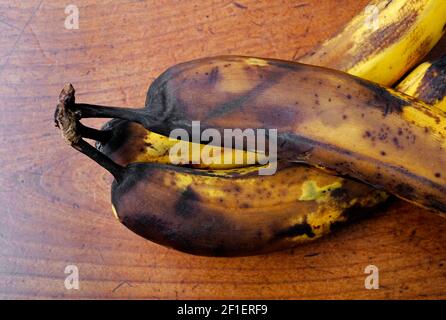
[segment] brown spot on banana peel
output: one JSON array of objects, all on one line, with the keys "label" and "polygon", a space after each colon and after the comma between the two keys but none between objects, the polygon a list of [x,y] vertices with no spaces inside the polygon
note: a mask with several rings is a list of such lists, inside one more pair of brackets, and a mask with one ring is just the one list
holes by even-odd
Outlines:
[{"label": "brown spot on banana peel", "polygon": [[[380,28],[372,33],[369,29],[366,36],[368,36],[369,40],[362,42],[361,50],[356,53],[349,62],[348,65],[340,66],[337,70],[347,70],[353,66],[366,59],[370,56],[378,53],[389,46],[397,42],[414,22],[417,18],[418,14],[416,11],[410,11],[408,15],[401,17],[397,22],[390,24],[384,28]],[[346,58],[344,61],[347,62]]]},{"label": "brown spot on banana peel", "polygon": [[336,199],[343,199],[347,196],[348,192],[349,191],[345,188],[338,188],[336,189],[335,189],[330,192],[331,196],[332,197]]},{"label": "brown spot on banana peel", "polygon": [[276,232],[274,236],[275,240],[277,240],[277,238],[298,237],[297,236],[305,235],[311,238],[315,237],[315,235],[312,228],[308,223],[304,222],[303,223],[299,223],[289,227],[283,230]]},{"label": "brown spot on banana peel", "polygon": [[218,81],[219,68],[218,67],[214,67],[211,71],[209,75],[209,82],[212,86],[213,85]]},{"label": "brown spot on banana peel", "polygon": [[196,193],[191,186],[188,186],[184,192],[183,190],[183,192],[177,201],[175,207],[175,212],[179,215],[183,216],[184,217],[188,217],[195,214],[195,210],[194,206],[189,203],[196,201],[200,201],[200,199],[199,194]]}]

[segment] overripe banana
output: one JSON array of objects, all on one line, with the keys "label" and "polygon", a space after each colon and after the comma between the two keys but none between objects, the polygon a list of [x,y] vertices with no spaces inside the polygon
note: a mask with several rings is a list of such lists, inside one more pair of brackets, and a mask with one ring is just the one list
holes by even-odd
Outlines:
[{"label": "overripe banana", "polygon": [[[120,119],[113,119],[106,123],[99,135],[90,138],[98,140],[97,145],[98,149],[119,164],[124,166],[130,163],[139,162],[144,162],[172,164],[172,161],[169,156],[171,148],[177,144],[192,144],[192,143],[168,138],[145,129],[141,124]],[[414,97],[445,111],[446,109],[446,55],[438,60],[423,63],[413,70],[407,77],[402,80],[396,88],[396,90]],[[216,154],[223,156],[217,158],[218,162],[212,161],[215,159],[209,159],[210,164],[201,163],[197,164],[191,164],[192,154],[180,159],[177,164],[204,169],[208,169],[223,170],[238,167],[235,162],[229,163],[222,163],[225,151],[234,154],[231,159],[235,159],[237,153],[242,152],[244,161],[240,168],[248,165],[245,152],[240,150],[220,148],[216,148]],[[105,140],[100,137],[105,136],[104,132],[109,132]],[[187,149],[191,150],[194,148],[190,145]],[[257,154],[258,157],[262,155]]]},{"label": "overripe banana", "polygon": [[386,193],[369,187],[363,184],[318,172],[316,169],[284,162],[275,175],[259,177],[256,166],[227,170],[203,170],[152,163],[132,163],[124,167],[116,163],[82,139],[76,114],[66,107],[70,100],[62,95],[58,116],[65,137],[72,146],[85,154],[112,173],[115,179],[112,185],[112,201],[114,214],[126,227],[145,238],[160,244],[193,254],[213,256],[238,256],[256,254],[287,248],[300,243],[316,239],[327,233],[336,226],[365,215],[387,199]]},{"label": "overripe banana", "polygon": [[[446,1],[428,0],[372,0],[368,6],[355,17],[341,32],[325,42],[314,50],[300,58],[300,62],[330,67],[372,80],[384,85],[393,85],[406,71],[419,62],[422,58],[440,38],[444,31],[443,27],[446,23]],[[184,158],[169,157],[167,151],[178,143],[152,131],[146,135],[144,144],[140,147],[146,152],[138,152],[138,161],[161,163],[171,163],[183,165],[191,165],[197,168],[206,169],[228,169],[249,165],[248,160],[250,156],[241,151],[231,149],[215,148],[214,153],[221,154],[220,158],[205,159],[192,164],[192,154]],[[245,161],[238,163],[234,161],[230,163],[221,161],[225,153],[233,153],[232,160],[241,157]],[[125,140],[133,140],[125,143],[121,140],[121,146],[136,142],[128,135]],[[127,129],[135,135],[138,128]],[[132,158],[132,154],[127,155],[123,153],[122,156]],[[115,161],[125,161],[124,157]],[[95,138],[100,139],[96,133]],[[120,123],[121,128],[125,125]],[[116,136],[114,140],[119,140]],[[261,153],[256,156],[261,157]]]},{"label": "overripe banana", "polygon": [[[181,238],[191,238],[186,249],[183,242],[166,241],[163,234],[154,232],[155,225],[150,228],[146,228],[140,225],[134,214],[129,214],[128,208],[118,200],[119,209],[114,208],[115,215],[133,230],[137,229],[139,234],[148,239],[158,239],[159,244],[164,244],[196,254],[217,255],[241,255],[289,247],[305,242],[314,240],[330,232],[334,226],[346,223],[365,216],[388,199],[387,194],[367,187],[362,184],[336,177],[309,167],[281,164],[276,175],[263,178],[253,175],[254,168],[249,168],[234,170],[201,171],[156,167],[157,174],[168,178],[153,180],[149,177],[145,183],[161,193],[165,192],[174,198],[168,202],[155,198],[152,192],[148,194],[151,203],[157,203],[156,209],[150,209],[153,205],[147,206],[144,212],[149,217],[157,217],[157,221],[165,218],[157,216],[159,212],[168,212],[168,231],[173,235],[175,230]],[[114,161],[123,166],[136,162],[147,162],[170,163],[168,156],[172,141],[165,138],[159,140],[149,131],[139,124],[119,119],[112,119],[103,130],[111,130],[114,134],[108,141],[101,144],[100,150]],[[182,205],[171,206],[181,198],[182,203],[189,203],[187,207],[192,212],[198,211],[200,215],[208,211],[207,204],[215,205],[226,209],[219,212],[219,217],[229,220],[245,221],[241,224],[244,229],[252,228],[238,244],[238,250],[225,248],[224,252],[212,249],[214,242],[205,241],[209,249],[204,251],[197,246],[189,228],[178,227]],[[436,95],[436,100],[443,100],[440,96],[442,82],[436,78],[443,75],[446,65],[441,64],[441,60],[428,64],[436,66],[435,72],[430,68],[416,68],[402,83],[407,84],[399,90],[409,90],[413,96],[431,96],[430,92]],[[296,229],[295,221],[306,221],[306,227],[301,227],[302,231],[306,229],[309,233],[291,236],[276,243],[277,247],[272,247],[256,238],[251,239],[256,229],[264,235],[264,227],[275,225],[277,217],[284,217],[280,214],[264,216],[262,209],[266,209],[270,213],[274,211],[270,209],[270,204],[277,204],[276,212],[288,213],[288,229]],[[245,226],[247,214],[252,224]],[[227,242],[221,238],[219,249],[223,248],[222,244]],[[187,226],[190,221],[184,221],[180,226]],[[428,77],[423,73],[431,70]],[[217,227],[211,223],[213,231]],[[159,187],[155,182],[162,183]],[[167,203],[167,208],[162,207]]]},{"label": "overripe banana", "polygon": [[446,56],[444,56],[436,61],[423,63],[410,73],[404,80],[400,82],[396,88],[399,91],[404,92],[425,102],[435,106],[441,110],[446,111]]},{"label": "overripe banana", "polygon": [[[211,255],[244,255],[265,252],[285,248],[316,239],[331,231],[334,227],[365,216],[388,199],[387,193],[369,188],[365,185],[333,176],[309,167],[282,163],[275,176],[257,177],[254,173],[255,167],[233,170],[207,171],[148,165],[144,170],[156,172],[155,177],[141,178],[148,189],[156,191],[143,194],[149,204],[145,208],[144,214],[135,214],[135,208],[130,209],[118,199],[113,209],[116,217],[130,228],[144,237],[189,253]],[[170,163],[165,155],[171,146],[170,141],[166,138],[159,140],[140,125],[115,118],[105,126],[104,131],[94,137],[100,139],[107,137],[101,145],[101,150],[114,161],[123,166],[136,162],[151,162]],[[406,79],[425,79],[421,88],[416,81],[407,81],[406,89],[417,88],[412,94],[419,95],[431,90],[427,83],[435,81],[436,77],[442,74],[443,68],[439,68],[428,78],[424,78],[420,73],[422,69],[418,68]],[[209,210],[209,204],[226,210],[218,210],[218,217],[208,226],[208,233],[197,242],[195,228],[202,223],[202,215],[215,214],[215,209]],[[243,229],[244,235],[227,243],[228,237],[224,238],[221,233],[233,231],[220,229],[218,223],[222,220],[233,221],[239,231]],[[199,216],[182,221],[185,212],[192,213],[198,212]],[[279,225],[284,231],[263,231],[266,227]],[[141,220],[147,219],[154,219],[154,224],[148,227],[141,224]],[[129,191],[127,197],[140,197],[140,194]],[[214,232],[222,238],[217,241],[213,236]],[[84,126],[78,123],[81,132],[85,132]],[[163,221],[163,228],[158,228],[159,221]],[[259,239],[258,234],[266,235],[264,239]],[[169,194],[172,199],[166,200],[164,196]],[[439,62],[431,63],[439,67]],[[106,134],[110,129],[112,134]],[[263,214],[266,209],[268,215]]]},{"label": "overripe banana", "polygon": [[[196,230],[178,227],[178,218],[172,214],[178,211],[158,207],[150,212],[147,218],[159,219],[157,212],[170,212],[166,215],[169,238],[164,230],[159,230],[156,224],[146,229],[140,223],[143,218],[127,210],[120,217],[135,224],[129,227],[142,235],[162,244],[166,244],[191,253],[213,255],[242,255],[274,250],[317,238],[329,231],[332,226],[349,221],[353,217],[363,215],[387,199],[387,195],[360,184],[337,177],[331,176],[312,168],[281,163],[277,175],[260,178],[253,174],[254,168],[214,171],[201,171],[158,166],[155,171],[159,171],[160,176],[166,176],[165,170],[175,172],[174,179],[163,179],[161,185],[156,185],[160,180],[146,180],[147,189],[164,190],[174,198],[181,196],[184,203],[189,202],[194,209],[201,213],[210,211],[203,203],[219,203],[223,199],[227,199],[224,204],[232,208],[231,203],[235,208],[234,216],[226,212],[230,210],[218,211],[223,218],[236,223],[237,227],[246,231],[244,236],[226,244],[227,238],[220,238],[224,245],[216,246],[216,239],[202,239],[198,242],[190,233],[196,234]],[[144,162],[170,163],[169,151],[177,142],[145,129],[140,124],[114,119],[103,132],[85,127],[77,122],[78,131],[85,137],[98,140],[102,151],[121,165],[139,161]],[[348,43],[348,37],[355,43],[354,50],[347,50],[345,57],[337,60],[338,67],[349,67],[348,71],[367,78],[368,71],[371,77],[383,76],[389,84],[406,71],[411,65],[395,64],[381,75],[369,67],[379,62],[395,56],[402,45],[391,45],[391,41],[405,41],[403,37],[393,37],[390,42],[385,38],[372,45],[379,46],[386,45],[389,49],[378,59],[372,55],[364,58],[371,37],[358,38],[359,31],[352,33],[344,31],[342,43]],[[268,215],[264,221],[256,221],[257,214],[250,215],[252,225],[245,225],[244,212],[240,212],[240,198],[245,200],[241,209],[253,208],[252,212],[262,214],[260,207],[268,209],[271,204],[278,203],[283,207],[276,210],[288,213],[288,222],[283,225],[291,233],[282,240],[273,239],[274,245],[264,243],[273,236],[270,231],[262,241],[251,241],[255,231],[262,232],[263,227],[275,225],[278,216],[282,221],[287,215]],[[218,162],[191,164],[189,158],[179,159],[180,164],[191,165],[198,168],[226,169],[239,167],[238,163],[222,164]],[[442,24],[440,20],[432,21],[432,28],[420,28],[428,15],[424,14],[422,18],[408,22],[423,32],[421,37],[435,31],[436,26]],[[323,65],[330,65],[332,57],[325,55],[325,45],[321,45],[313,56],[317,57],[321,53],[318,64]],[[418,41],[411,46],[413,61],[420,58],[426,44]],[[240,150],[215,148],[215,153],[224,153],[241,154],[244,160],[241,166],[246,166],[247,153]],[[385,32],[390,26],[380,24],[374,34]],[[426,84],[428,79],[424,78],[424,86],[412,95],[429,90]],[[157,201],[162,204],[161,191],[158,199],[151,197],[148,201]],[[434,37],[428,40],[428,45],[432,45],[438,40]],[[193,240],[184,247],[185,243],[179,240],[183,238]],[[339,43],[340,36],[326,43]],[[283,187],[285,179],[289,185],[287,193]],[[350,25],[350,30],[353,22],[365,18],[360,14]],[[266,194],[268,201],[259,205],[259,200],[264,200]],[[201,224],[201,218],[192,222]],[[260,198],[250,196],[255,192]],[[296,221],[306,222],[297,226]],[[396,14],[388,10],[385,14]],[[239,198],[230,197],[237,193]],[[378,1],[377,6],[381,3],[390,1]],[[205,236],[212,238],[212,233]],[[195,194],[201,195],[197,200]],[[217,227],[211,225],[210,230]],[[365,63],[369,58],[372,62]],[[188,220],[184,224],[192,223]]]},{"label": "overripe banana", "polygon": [[323,43],[315,49],[302,57],[298,58],[299,62],[327,67],[343,71],[387,86],[391,86],[402,77],[405,73],[418,64],[421,59],[429,52],[442,36],[445,30],[446,20],[446,1],[442,0],[372,0],[365,9],[348,23],[341,32]]},{"label": "overripe banana", "polygon": [[446,118],[442,111],[407,96],[365,80],[340,72],[323,68],[278,60],[233,56],[224,56],[197,60],[174,66],[157,78],[149,89],[144,109],[106,107],[72,103],[69,108],[80,117],[103,117],[120,118],[141,123],[148,129],[167,135],[174,129],[182,128],[192,136],[191,120],[201,120],[200,132],[207,128],[212,128],[224,135],[224,129],[246,128],[278,129],[279,159],[304,162],[316,166],[321,166],[386,190],[402,198],[427,208],[442,212],[446,212],[445,159],[444,154]]},{"label": "overripe banana", "polygon": [[[192,167],[202,169],[222,170],[249,166],[259,164],[264,157],[261,153],[248,152],[241,150],[219,147],[212,147],[210,154],[203,152],[205,145],[199,145],[189,142],[169,138],[146,129],[138,123],[131,122],[120,119],[113,119],[105,124],[101,131],[96,134],[82,136],[97,140],[96,146],[99,150],[107,155],[112,157],[113,161],[125,166],[129,163],[138,162],[145,162],[171,164]],[[188,150],[187,154],[175,154],[173,148],[177,148],[177,150]],[[194,153],[195,146],[198,146],[200,152]],[[106,139],[100,137],[106,134]],[[86,128],[79,124],[82,129]]]},{"label": "overripe banana", "polygon": [[[138,123],[130,122],[120,119],[113,119],[104,126],[101,131],[89,137],[98,140],[97,147],[119,164],[124,165],[135,162],[146,162],[172,164],[170,149],[177,144],[189,144],[190,153],[184,157],[174,157],[175,165],[183,165],[203,169],[214,169],[221,170],[249,166],[247,152],[240,150],[215,147],[215,155],[210,159],[202,159],[197,163],[192,163],[193,155],[191,151],[193,150],[192,143],[169,138],[146,129]],[[414,97],[445,111],[446,107],[446,56],[435,61],[422,63],[397,85],[396,90]],[[231,153],[233,161],[229,163],[223,163],[224,153]],[[241,157],[244,161],[239,164],[235,162],[236,157]],[[256,154],[255,159],[263,155]],[[222,156],[217,157],[218,153]],[[86,126],[81,128],[85,130]]]}]

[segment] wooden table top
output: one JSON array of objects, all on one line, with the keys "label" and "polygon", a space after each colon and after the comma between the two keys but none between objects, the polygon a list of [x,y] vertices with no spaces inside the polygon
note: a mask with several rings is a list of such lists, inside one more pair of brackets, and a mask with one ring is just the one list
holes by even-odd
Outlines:
[{"label": "wooden table top", "polygon": [[[398,201],[388,209],[316,242],[290,250],[267,255],[243,258],[210,258],[187,255],[144,240],[117,223],[110,210],[110,175],[84,156],[65,145],[51,120],[58,95],[64,83],[70,81],[77,88],[77,101],[120,106],[142,106],[146,90],[153,79],[167,67],[179,62],[205,56],[224,54],[239,54],[291,59],[306,52],[338,30],[366,5],[369,0],[236,1],[139,1],[123,0],[95,1],[87,0],[77,1],[80,19],[78,31],[64,28],[66,1],[16,0],[0,3],[0,255],[0,298],[152,298],[156,299],[267,298],[293,299],[310,298],[446,298],[446,220],[408,204]],[[379,268],[380,286],[379,290],[367,290],[364,286],[366,265],[375,265]],[[64,285],[66,265],[76,265],[79,271],[79,289],[67,290]],[[446,40],[442,42],[433,55],[444,53]],[[91,120],[87,122],[98,127],[103,121]]]}]

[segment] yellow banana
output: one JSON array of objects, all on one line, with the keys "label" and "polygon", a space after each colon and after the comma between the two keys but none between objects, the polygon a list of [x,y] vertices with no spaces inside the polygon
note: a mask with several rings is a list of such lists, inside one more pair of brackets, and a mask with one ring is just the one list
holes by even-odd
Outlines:
[{"label": "yellow banana", "polygon": [[405,73],[418,64],[421,59],[427,54],[443,35],[446,23],[446,1],[440,0],[374,0],[336,35],[323,43],[315,50],[299,58],[299,62],[328,67],[346,72],[387,86],[391,86],[402,77]]},{"label": "yellow banana", "polygon": [[[145,162],[171,164],[192,167],[202,169],[222,170],[243,167],[251,165],[256,165],[264,159],[263,155],[259,153],[220,147],[212,147],[209,153],[202,152],[206,145],[192,143],[175,139],[169,139],[169,138],[146,129],[137,123],[127,121],[119,119],[113,119],[107,123],[98,134],[110,133],[104,140],[96,135],[89,136],[93,139],[98,141],[95,146],[101,151],[109,156],[113,153],[113,160],[121,165],[126,165],[133,162]],[[178,150],[188,150],[187,154],[176,154],[172,152],[174,148]],[[201,152],[195,153],[193,151],[197,146]],[[200,157],[195,157],[196,153]]]}]

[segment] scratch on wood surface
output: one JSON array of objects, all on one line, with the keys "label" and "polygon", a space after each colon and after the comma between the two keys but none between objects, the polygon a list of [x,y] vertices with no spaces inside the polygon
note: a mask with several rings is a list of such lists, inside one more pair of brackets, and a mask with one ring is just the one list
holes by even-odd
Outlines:
[{"label": "scratch on wood surface", "polygon": [[6,21],[1,18],[3,17],[0,17],[0,23],[10,27],[10,28],[21,31],[22,30],[18,27],[14,25],[13,25]]},{"label": "scratch on wood surface", "polygon": [[312,257],[317,256],[321,253],[315,252],[313,253],[312,253],[304,255],[304,257]]},{"label": "scratch on wood surface", "polygon": [[301,3],[296,5],[295,4],[294,8],[299,8],[304,7],[309,5],[309,3]]},{"label": "scratch on wood surface", "polygon": [[237,7],[241,9],[248,9],[248,7],[239,3],[235,2],[232,3]]},{"label": "scratch on wood surface", "polygon": [[112,288],[112,292],[115,292],[124,285],[126,284],[129,287],[134,287],[127,281],[124,281],[120,282],[113,290]]},{"label": "scratch on wood surface", "polygon": [[3,71],[8,63],[10,58],[15,51],[22,36],[25,30],[32,21],[34,17],[40,8],[43,2],[43,0],[41,0],[36,7],[22,29],[21,30],[14,43],[12,48],[8,53],[6,56],[4,63],[0,67],[0,76],[3,72]]}]

